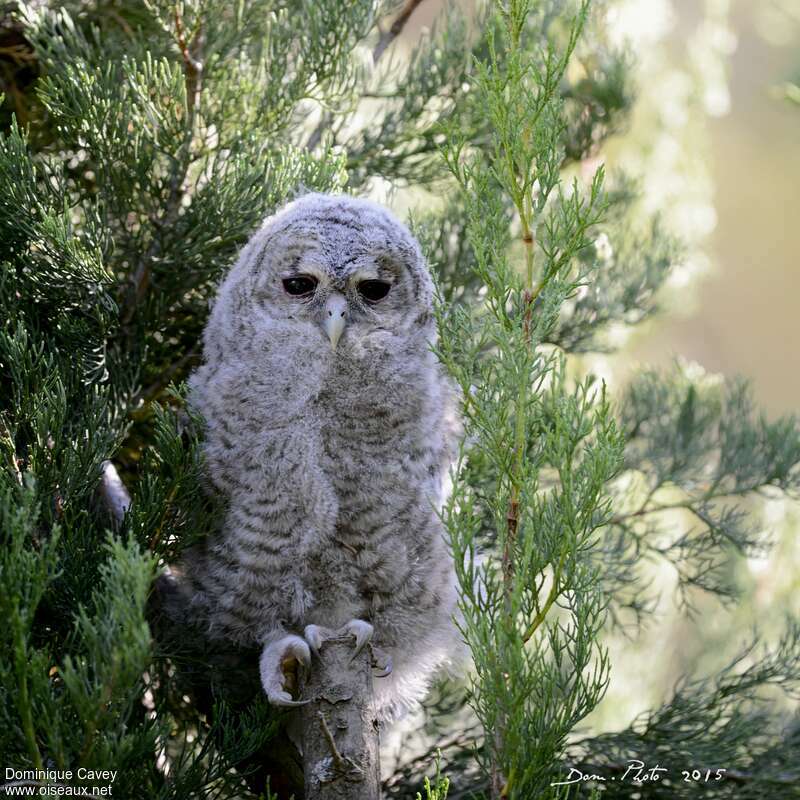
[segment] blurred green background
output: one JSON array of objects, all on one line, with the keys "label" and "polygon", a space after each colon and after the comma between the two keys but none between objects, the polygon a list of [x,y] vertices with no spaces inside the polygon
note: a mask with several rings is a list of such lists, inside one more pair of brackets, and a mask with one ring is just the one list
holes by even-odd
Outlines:
[{"label": "blurred green background", "polygon": [[[750,376],[761,405],[772,414],[795,411],[800,404],[800,358],[795,351],[800,335],[800,109],[779,98],[775,89],[800,71],[800,1],[742,0],[730,4],[727,34],[720,20],[718,29],[704,30],[709,7],[723,19],[727,3],[704,3],[682,0],[674,4],[672,26],[666,38],[672,65],[677,69],[693,48],[732,47],[726,66],[729,101],[710,108],[700,144],[707,156],[715,224],[707,239],[708,271],[693,282],[693,300],[671,303],[667,313],[638,334],[631,351],[636,359],[663,363],[673,351],[703,365],[709,371]],[[641,0],[638,5],[651,8],[661,3]],[[694,52],[694,64],[702,60],[703,54]],[[728,34],[729,42],[719,42]]]},{"label": "blurred green background", "polygon": [[[633,332],[615,356],[593,358],[590,365],[617,387],[642,364],[666,365],[676,356],[696,364],[706,372],[750,378],[758,402],[770,417],[800,409],[800,263],[800,108],[781,97],[780,87],[800,73],[800,3],[795,0],[705,0],[632,0],[612,5],[639,61],[639,103],[633,123],[605,158],[612,168],[623,166],[642,176],[646,203],[658,210],[687,245],[684,262],[663,296],[663,312]],[[755,521],[768,531],[776,546],[767,558],[746,560],[735,568],[743,594],[741,603],[726,611],[714,600],[700,601],[698,614],[690,620],[664,601],[658,621],[636,643],[619,637],[611,642],[614,677],[607,698],[590,722],[604,728],[622,727],[633,715],[659,702],[682,672],[702,675],[723,665],[757,628],[769,638],[777,636],[787,614],[800,615],[800,510],[797,504],[770,498],[749,503]],[[672,576],[658,571],[652,579],[669,598]],[[677,513],[674,525],[691,526],[691,517]]]}]

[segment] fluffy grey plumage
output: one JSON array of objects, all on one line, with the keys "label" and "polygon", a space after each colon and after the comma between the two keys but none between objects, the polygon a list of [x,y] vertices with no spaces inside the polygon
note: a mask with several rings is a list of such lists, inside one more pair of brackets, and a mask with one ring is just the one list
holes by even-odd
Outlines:
[{"label": "fluffy grey plumage", "polygon": [[191,403],[208,422],[205,451],[210,482],[228,500],[223,529],[184,564],[195,588],[194,604],[215,637],[264,646],[261,662],[262,683],[272,702],[289,705],[291,696],[284,690],[281,661],[292,656],[305,662],[326,632],[348,625],[359,645],[368,639],[394,662],[392,674],[375,682],[379,711],[384,718],[411,705],[424,694],[429,676],[451,657],[458,640],[451,618],[455,605],[453,566],[435,510],[441,504],[456,424],[452,391],[429,345],[435,339],[431,280],[416,240],[389,212],[369,201],[311,193],[283,208],[254,235],[221,286],[205,334],[204,363],[191,378]]}]

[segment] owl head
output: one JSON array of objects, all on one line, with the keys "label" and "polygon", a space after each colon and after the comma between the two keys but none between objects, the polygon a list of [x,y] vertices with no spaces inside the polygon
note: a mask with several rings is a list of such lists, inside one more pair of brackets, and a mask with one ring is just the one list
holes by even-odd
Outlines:
[{"label": "owl head", "polygon": [[419,247],[409,230],[387,210],[365,199],[308,193],[270,217],[252,238],[220,289],[220,299],[228,295],[231,321],[243,325],[247,319],[267,325],[275,336],[303,338],[312,349],[324,345],[328,353],[351,351],[388,337],[416,332],[432,332],[432,281]]}]

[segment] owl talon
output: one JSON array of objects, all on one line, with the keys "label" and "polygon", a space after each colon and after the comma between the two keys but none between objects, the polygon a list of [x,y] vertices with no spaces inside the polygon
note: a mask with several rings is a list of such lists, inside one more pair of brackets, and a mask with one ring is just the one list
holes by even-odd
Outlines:
[{"label": "owl talon", "polygon": [[393,670],[393,662],[391,656],[378,648],[370,645],[371,660],[371,664],[375,677],[380,678],[389,676]]},{"label": "owl talon", "polygon": [[331,629],[321,626],[310,624],[304,628],[304,637],[312,652],[317,655],[324,641],[336,635]]},{"label": "owl talon", "polygon": [[280,692],[272,694],[267,693],[267,697],[270,703],[273,705],[281,707],[296,707],[303,706],[311,702],[310,700],[294,701],[288,692]]},{"label": "owl talon", "polygon": [[300,637],[295,635],[288,635],[265,646],[260,659],[260,674],[262,685],[269,701],[275,706],[290,707],[305,705],[308,701],[295,701],[287,689],[296,685],[296,673],[299,668],[309,668],[311,664],[311,655],[308,644]]},{"label": "owl talon", "polygon": [[366,645],[370,642],[374,632],[373,626],[364,620],[354,619],[344,625],[340,631],[343,635],[351,635],[356,639],[355,649],[351,657],[351,661],[356,658]]}]

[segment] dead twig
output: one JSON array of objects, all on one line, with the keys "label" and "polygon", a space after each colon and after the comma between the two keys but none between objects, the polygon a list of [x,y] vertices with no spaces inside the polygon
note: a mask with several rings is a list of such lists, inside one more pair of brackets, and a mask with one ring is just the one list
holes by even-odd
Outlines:
[{"label": "dead twig", "polygon": [[377,63],[385,51],[391,44],[402,32],[414,12],[417,8],[425,0],[407,0],[402,10],[388,30],[381,33],[379,40],[374,49],[372,54],[373,64]]},{"label": "dead twig", "polygon": [[[387,30],[380,33],[379,39],[373,51],[372,56],[373,65],[376,65],[384,53],[395,39],[401,34],[413,13],[424,0],[408,0],[392,24]],[[317,147],[324,133],[331,124],[332,116],[324,113],[322,118],[306,142],[305,149],[311,151]]]}]

